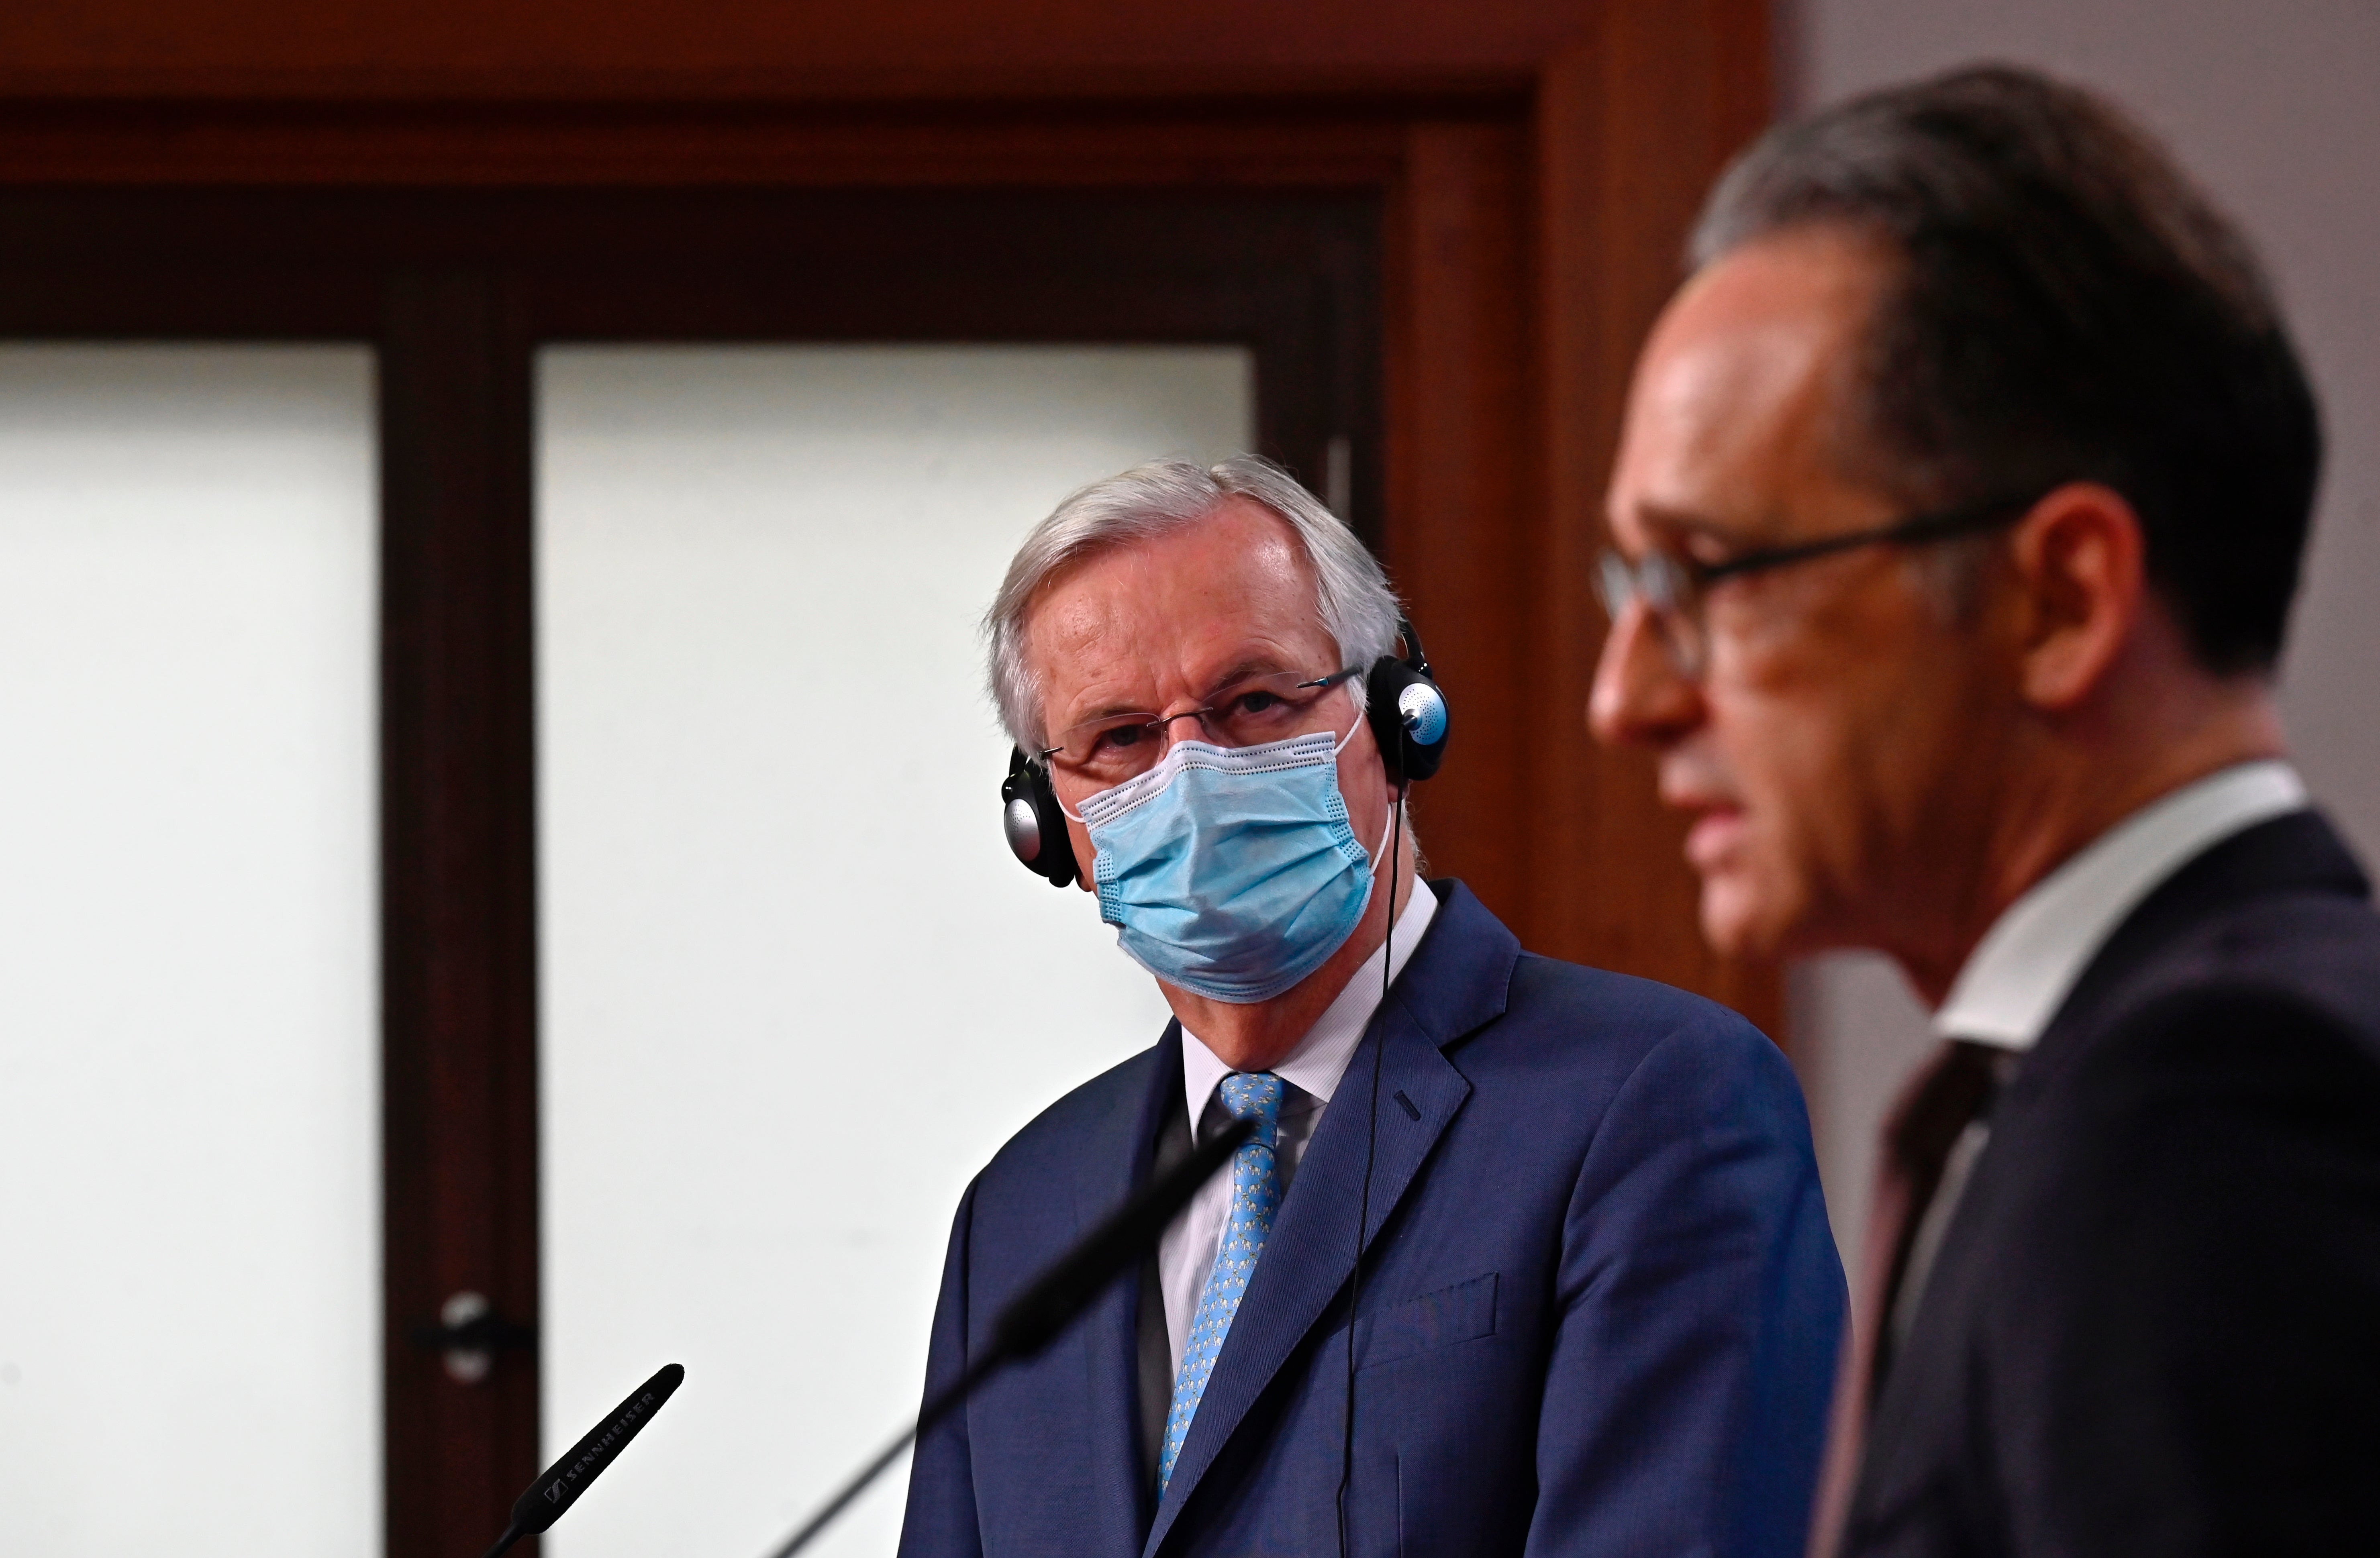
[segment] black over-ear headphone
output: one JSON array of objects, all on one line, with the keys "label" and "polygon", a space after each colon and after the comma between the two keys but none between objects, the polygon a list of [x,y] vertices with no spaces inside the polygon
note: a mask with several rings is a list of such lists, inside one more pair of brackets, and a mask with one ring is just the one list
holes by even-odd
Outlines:
[{"label": "black over-ear headphone", "polygon": [[[1448,704],[1435,679],[1419,636],[1408,619],[1399,618],[1399,630],[1408,653],[1402,659],[1391,654],[1377,659],[1366,673],[1366,717],[1391,779],[1402,781],[1427,779],[1439,771],[1450,729]],[[1013,746],[1008,773],[1001,787],[1003,831],[1012,851],[1025,866],[1060,888],[1073,885],[1081,875],[1067,827],[1067,818],[1051,786],[1046,764]]]},{"label": "black over-ear headphone", "polygon": [[1021,748],[1013,747],[1008,774],[1001,788],[1003,809],[1002,826],[1009,846],[1023,864],[1061,888],[1073,885],[1081,876],[1067,827],[1067,820],[1050,780],[1046,761],[1028,758]]},{"label": "black over-ear headphone", "polygon": [[1398,626],[1407,657],[1384,656],[1376,660],[1366,674],[1366,716],[1391,780],[1425,780],[1435,775],[1442,760],[1451,724],[1447,701],[1436,682],[1418,634],[1409,619],[1400,617]]}]

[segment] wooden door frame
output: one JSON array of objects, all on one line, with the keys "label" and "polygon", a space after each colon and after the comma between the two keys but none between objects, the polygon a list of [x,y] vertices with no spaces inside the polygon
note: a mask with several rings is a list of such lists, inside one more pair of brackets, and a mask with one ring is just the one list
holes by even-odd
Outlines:
[{"label": "wooden door frame", "polygon": [[[622,12],[616,59],[577,57],[562,30],[597,20],[562,0],[504,0],[473,13],[489,33],[553,52],[551,68],[492,69],[434,15],[387,2],[382,43],[403,67],[363,65],[290,20],[292,0],[225,0],[215,34],[170,0],[83,0],[84,28],[54,36],[0,20],[0,199],[218,201],[237,193],[540,192],[1128,191],[1160,197],[1254,190],[1369,198],[1380,212],[1381,453],[1361,480],[1372,533],[1426,633],[1455,707],[1461,751],[1415,803],[1432,870],[1465,877],[1533,949],[1699,988],[1778,1031],[1777,972],[1715,960],[1694,930],[1694,886],[1643,758],[1598,750],[1583,729],[1585,695],[1603,623],[1591,589],[1602,495],[1628,370],[1642,333],[1677,278],[1680,239],[1712,175],[1768,115],[1763,0],[1317,1],[1280,37],[1276,8],[1212,0],[1203,33],[1183,35],[1182,8],[1138,0],[1053,0],[1023,30],[969,44],[981,0],[892,0],[835,13],[716,0],[748,29],[739,63],[686,57],[671,6]],[[401,1327],[468,1254],[505,1305],[535,1306],[535,1226],[473,1210],[474,1184],[534,1207],[534,924],[528,688],[526,532],[526,358],[489,344],[520,338],[519,300],[468,264],[428,256],[384,288],[295,267],[282,301],[382,342],[387,470],[384,887],[393,1219],[422,1214],[438,1226],[389,1231],[436,1254],[390,1282],[390,1555],[461,1552],[534,1462],[534,1389],[494,1392],[470,1430],[425,1444]],[[142,333],[103,264],[28,306],[123,320],[102,334]],[[0,222],[0,287],[31,230]],[[1134,29],[1173,39],[1179,57],[1151,65]],[[950,37],[905,55],[923,20]]]}]

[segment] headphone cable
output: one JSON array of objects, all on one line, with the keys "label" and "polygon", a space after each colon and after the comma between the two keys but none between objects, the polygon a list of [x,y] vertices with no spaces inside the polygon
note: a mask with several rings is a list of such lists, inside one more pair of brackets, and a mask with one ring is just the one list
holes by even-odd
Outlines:
[{"label": "headphone cable", "polygon": [[[1378,1095],[1386,1038],[1386,1010],[1393,968],[1393,933],[1398,911],[1397,893],[1401,876],[1406,795],[1409,788],[1401,762],[1392,824],[1388,916],[1383,937],[1381,996],[1375,1019],[1378,1028],[1373,1037],[1373,1058],[1370,1071],[1366,1149],[1360,1193],[1354,1260],[1349,1284],[1345,1351],[1346,1363],[1341,1476],[1336,1498],[1339,1558],[1348,1558],[1348,1495],[1351,1487],[1357,1367],[1354,1347],[1357,1301],[1362,1283],[1369,1196],[1376,1158]],[[1400,731],[1400,756],[1405,736]]]}]

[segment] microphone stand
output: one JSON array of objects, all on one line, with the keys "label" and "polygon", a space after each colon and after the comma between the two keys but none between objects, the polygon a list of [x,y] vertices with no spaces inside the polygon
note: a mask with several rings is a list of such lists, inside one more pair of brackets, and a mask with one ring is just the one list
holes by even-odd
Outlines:
[{"label": "microphone stand", "polygon": [[1143,1254],[1192,1196],[1255,1133],[1255,1120],[1238,1120],[1148,1185],[1051,1265],[999,1315],[989,1344],[954,1380],[928,1397],[914,1423],[870,1460],[769,1556],[793,1558],[818,1536],[908,1447],[965,1401],[985,1379],[1008,1364],[1036,1356]]},{"label": "microphone stand", "polygon": [[916,1420],[860,1469],[774,1552],[770,1558],[792,1558],[838,1517],[844,1510],[925,1432],[962,1403],[984,1377],[1010,1359],[990,1354],[968,1367],[958,1380],[928,1399]]}]

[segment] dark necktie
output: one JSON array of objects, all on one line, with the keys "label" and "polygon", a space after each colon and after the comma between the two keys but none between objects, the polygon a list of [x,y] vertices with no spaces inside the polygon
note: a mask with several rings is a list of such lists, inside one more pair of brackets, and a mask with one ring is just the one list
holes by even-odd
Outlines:
[{"label": "dark necktie", "polygon": [[1983,1114],[1995,1090],[1994,1049],[1954,1039],[1912,1080],[1885,1121],[1865,1238],[1855,1322],[1840,1366],[1809,1547],[1810,1558],[1835,1558],[1841,1543],[1848,1509],[1861,1464],[1869,1413],[1889,1360],[1890,1319],[1921,1220],[1940,1185],[1953,1147],[1966,1129]]}]

